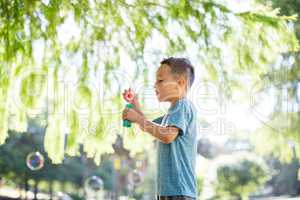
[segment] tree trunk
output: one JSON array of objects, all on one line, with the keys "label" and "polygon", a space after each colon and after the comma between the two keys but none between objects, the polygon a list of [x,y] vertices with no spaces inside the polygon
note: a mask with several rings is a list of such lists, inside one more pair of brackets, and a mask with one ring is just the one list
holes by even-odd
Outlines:
[{"label": "tree trunk", "polygon": [[29,199],[27,197],[27,193],[29,190],[28,180],[26,176],[24,180],[25,192],[25,200]]},{"label": "tree trunk", "polygon": [[50,200],[53,200],[53,183],[51,180],[49,183],[49,188]]},{"label": "tree trunk", "polygon": [[35,200],[39,199],[37,198],[38,190],[38,185],[39,181],[37,180],[35,180],[34,191],[34,200]]},{"label": "tree trunk", "polygon": [[21,181],[18,185],[19,191],[19,198],[20,200],[23,199],[22,193],[23,191],[22,190],[23,188],[22,185]]}]

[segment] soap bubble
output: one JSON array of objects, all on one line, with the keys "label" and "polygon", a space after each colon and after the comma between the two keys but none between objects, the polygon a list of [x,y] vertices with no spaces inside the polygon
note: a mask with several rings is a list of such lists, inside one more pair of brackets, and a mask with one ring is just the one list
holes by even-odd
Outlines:
[{"label": "soap bubble", "polygon": [[27,167],[31,170],[35,171],[41,169],[44,165],[44,159],[43,155],[39,152],[33,152],[29,154],[28,153],[26,160]]},{"label": "soap bubble", "polygon": [[93,176],[89,177],[87,180],[86,178],[85,185],[86,189],[92,190],[93,191],[97,191],[102,190],[103,186],[103,182],[102,179],[97,176]]}]

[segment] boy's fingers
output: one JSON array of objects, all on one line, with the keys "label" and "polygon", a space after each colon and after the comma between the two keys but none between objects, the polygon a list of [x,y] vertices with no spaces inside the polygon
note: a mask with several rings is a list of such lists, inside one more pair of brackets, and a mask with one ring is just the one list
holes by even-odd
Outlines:
[{"label": "boy's fingers", "polygon": [[124,111],[123,110],[122,118],[125,119],[127,118],[127,113]]},{"label": "boy's fingers", "polygon": [[138,96],[135,96],[133,100],[133,101],[136,105],[140,105],[139,104]]},{"label": "boy's fingers", "polygon": [[126,99],[127,90],[125,90],[122,94],[124,99]]},{"label": "boy's fingers", "polygon": [[123,110],[123,119],[126,118],[127,118],[127,116],[129,109],[127,108]]}]

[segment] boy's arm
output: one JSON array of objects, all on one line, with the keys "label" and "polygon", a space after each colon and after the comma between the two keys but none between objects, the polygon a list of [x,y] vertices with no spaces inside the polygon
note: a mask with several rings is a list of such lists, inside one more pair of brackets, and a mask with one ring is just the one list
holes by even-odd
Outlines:
[{"label": "boy's arm", "polygon": [[179,132],[179,130],[177,127],[171,126],[162,126],[148,120],[144,117],[142,119],[137,122],[141,129],[146,132],[150,134],[154,137],[159,140],[163,143],[168,144],[172,142],[177,136]]},{"label": "boy's arm", "polygon": [[123,112],[123,119],[126,119],[132,122],[137,123],[142,130],[149,133],[150,134],[154,137],[159,140],[163,143],[168,144],[172,142],[177,136],[179,132],[180,129],[175,126],[170,125],[168,126],[162,126],[148,120],[146,118],[143,113],[140,113],[137,109],[125,108]]},{"label": "boy's arm", "polygon": [[168,119],[164,126],[159,125],[148,120],[143,116],[138,119],[137,122],[141,128],[143,130],[146,132],[150,133],[150,134],[164,143],[170,143],[179,135],[185,135],[189,121],[188,108],[189,110],[187,103],[183,102],[180,102],[176,104],[176,105],[170,113],[168,113]]}]

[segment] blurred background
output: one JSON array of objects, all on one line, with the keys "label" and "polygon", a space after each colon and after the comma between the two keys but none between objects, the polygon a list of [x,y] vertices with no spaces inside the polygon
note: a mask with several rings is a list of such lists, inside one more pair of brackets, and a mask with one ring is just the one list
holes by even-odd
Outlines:
[{"label": "blurred background", "polygon": [[122,91],[130,87],[139,95],[144,112],[149,119],[154,119],[167,111],[169,105],[158,102],[154,93],[155,72],[163,58],[174,56],[189,58],[195,67],[196,79],[189,96],[197,108],[198,120],[197,176],[199,200],[223,199],[227,200],[300,199],[300,173],[299,169],[300,147],[299,121],[300,95],[300,56],[299,52],[300,22],[297,16],[300,12],[300,0],[267,0],[263,1],[245,0],[178,1],[146,0],[60,0],[43,0],[39,1],[19,0],[0,0],[0,194],[0,200],[27,199],[94,200],[155,200],[156,149],[155,140],[135,127],[127,128],[122,127],[121,113],[126,104],[121,95]]}]

